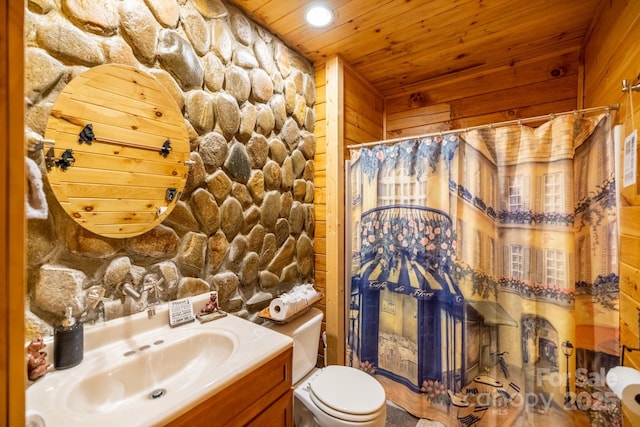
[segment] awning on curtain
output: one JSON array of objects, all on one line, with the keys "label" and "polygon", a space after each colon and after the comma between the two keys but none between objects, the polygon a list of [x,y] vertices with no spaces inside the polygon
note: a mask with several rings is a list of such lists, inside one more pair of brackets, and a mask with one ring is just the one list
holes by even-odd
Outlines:
[{"label": "awning on curtain", "polygon": [[519,323],[513,319],[504,309],[499,303],[491,301],[479,301],[467,300],[468,306],[475,310],[479,316],[483,318],[485,325],[501,325],[517,327]]},{"label": "awning on curtain", "polygon": [[360,235],[361,243],[361,262],[359,273],[361,279],[367,282],[369,287],[379,288],[383,287],[393,292],[406,294],[421,299],[430,299],[434,297],[454,303],[462,303],[464,297],[455,283],[450,277],[448,271],[455,248],[455,238],[450,218],[442,211],[420,206],[406,205],[393,205],[369,210],[362,215]]}]

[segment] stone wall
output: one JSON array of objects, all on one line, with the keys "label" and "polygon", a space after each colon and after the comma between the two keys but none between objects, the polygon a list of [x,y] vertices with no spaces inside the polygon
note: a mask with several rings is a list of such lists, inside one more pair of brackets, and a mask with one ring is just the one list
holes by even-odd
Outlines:
[{"label": "stone wall", "polygon": [[[70,305],[74,314],[88,321],[112,319],[141,310],[145,302],[160,302],[216,290],[223,310],[251,319],[280,292],[290,289],[294,284],[313,281],[314,179],[315,128],[313,66],[232,5],[214,0],[29,0],[25,14],[25,93],[28,154],[41,168],[49,207],[48,219],[28,219],[28,278],[27,337],[49,333]],[[192,166],[180,202],[162,224],[141,236],[123,239],[104,238],[79,226],[63,211],[47,185],[42,143],[47,120],[57,96],[71,79],[94,66],[109,63],[127,64],[148,72],[167,88],[183,112],[190,136]],[[123,284],[129,283],[143,296],[137,299],[122,293]]]}]

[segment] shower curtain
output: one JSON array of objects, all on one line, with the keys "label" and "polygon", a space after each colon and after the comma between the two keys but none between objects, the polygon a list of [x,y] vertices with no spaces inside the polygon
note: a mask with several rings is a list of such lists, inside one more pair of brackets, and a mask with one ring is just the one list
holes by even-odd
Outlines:
[{"label": "shower curtain", "polygon": [[519,125],[449,133],[369,148],[351,149],[349,172],[352,258],[347,343],[347,363],[370,373],[382,383],[389,399],[419,418],[435,420],[447,426],[537,425],[553,420],[561,425],[620,425],[619,402],[605,384],[605,370],[618,364],[619,343],[616,206],[613,141],[609,113],[598,116],[561,115],[535,128]]}]

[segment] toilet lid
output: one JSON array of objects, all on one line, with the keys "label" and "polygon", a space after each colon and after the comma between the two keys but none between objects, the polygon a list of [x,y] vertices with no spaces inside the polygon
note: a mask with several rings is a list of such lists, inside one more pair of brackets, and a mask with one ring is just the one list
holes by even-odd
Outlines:
[{"label": "toilet lid", "polygon": [[385,404],[386,398],[384,389],[373,377],[355,368],[342,366],[327,366],[309,383],[310,396],[313,402],[326,413],[340,419],[357,422],[367,421],[376,417]]}]

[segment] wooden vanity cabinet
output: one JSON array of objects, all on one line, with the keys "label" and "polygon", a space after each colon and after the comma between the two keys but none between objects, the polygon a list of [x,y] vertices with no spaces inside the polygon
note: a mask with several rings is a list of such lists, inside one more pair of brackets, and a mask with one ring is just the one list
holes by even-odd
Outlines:
[{"label": "wooden vanity cabinet", "polygon": [[267,427],[293,427],[292,355],[292,347],[289,348],[249,373],[213,396],[167,424],[172,427],[181,426],[234,427],[238,426]]}]

